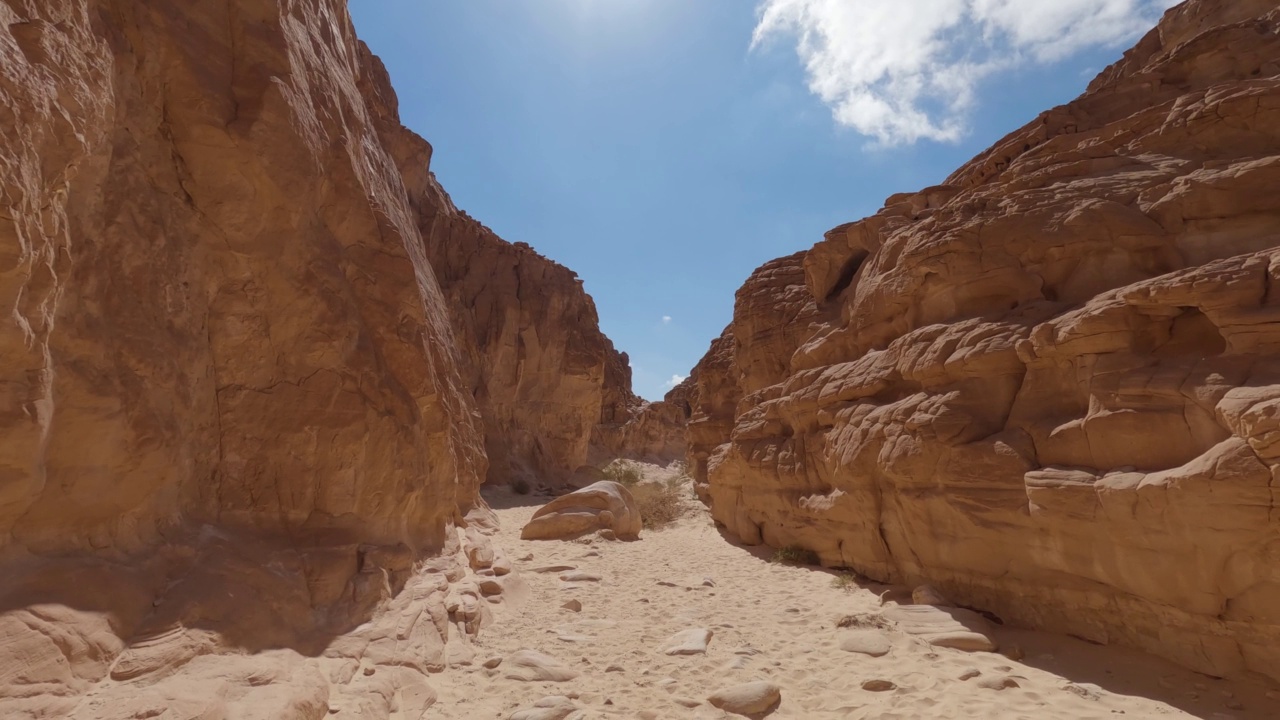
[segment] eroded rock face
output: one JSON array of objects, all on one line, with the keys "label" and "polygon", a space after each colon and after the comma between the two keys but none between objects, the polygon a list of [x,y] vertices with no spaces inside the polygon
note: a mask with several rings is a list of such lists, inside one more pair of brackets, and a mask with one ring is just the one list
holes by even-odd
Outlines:
[{"label": "eroded rock face", "polygon": [[40,550],[141,547],[172,525],[193,521],[308,537],[363,539],[438,550],[457,507],[471,504],[485,468],[481,437],[457,361],[449,319],[394,160],[383,141],[384,109],[363,91],[372,72],[340,2],[310,0],[288,13],[273,2],[198,3],[194,6],[79,0],[33,3],[13,1],[2,4],[4,194],[0,238],[6,258],[0,287],[9,312],[0,327],[6,395],[0,444],[0,541]]},{"label": "eroded rock face", "polygon": [[[615,352],[597,328],[594,307],[568,271],[519,246],[508,245],[454,208],[430,174],[431,146],[401,126],[385,69],[356,38],[343,0],[199,0],[177,3],[112,0],[0,0],[0,459],[0,715],[7,717],[242,717],[283,718],[420,716],[436,697],[425,675],[472,658],[471,640],[520,584],[500,549],[483,550],[487,511],[477,492],[494,452],[496,473],[571,471],[583,462],[605,397],[604,364]],[[455,526],[468,523],[468,564]]]},{"label": "eroded rock face", "polygon": [[1217,676],[1255,671],[1276,677],[1280,661],[1280,527],[1274,480],[1280,461],[1273,407],[1280,405],[1280,306],[1272,289],[1280,273],[1280,96],[1280,12],[1270,0],[1192,0],[1170,11],[1158,27],[1071,104],[1051,110],[960,169],[941,186],[892,198],[871,218],[835,229],[802,258],[803,279],[792,257],[764,266],[739,293],[734,321],[696,369],[689,437],[691,466],[707,488],[716,520],[744,541],[812,547],[827,565],[848,566],[878,580],[933,584],[946,596],[1022,624],[1141,647]]}]

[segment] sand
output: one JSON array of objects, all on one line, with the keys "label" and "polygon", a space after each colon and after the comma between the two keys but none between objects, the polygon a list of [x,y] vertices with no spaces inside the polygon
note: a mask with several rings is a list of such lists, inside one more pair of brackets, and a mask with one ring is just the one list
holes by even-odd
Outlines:
[{"label": "sand", "polygon": [[[777,719],[866,718],[1147,718],[1263,719],[1280,717],[1280,691],[1261,680],[1228,681],[1206,677],[1145,654],[1049,634],[998,627],[993,634],[1005,654],[936,648],[901,632],[836,627],[842,617],[883,612],[880,593],[910,603],[910,589],[840,581],[838,572],[770,563],[771,550],[736,546],[721,536],[687,484],[680,487],[688,515],[665,529],[645,532],[638,542],[519,540],[520,528],[547,498],[515,495],[503,488],[485,491],[503,525],[492,541],[510,556],[531,590],[523,600],[510,600],[495,608],[496,623],[480,631],[474,662],[431,677],[440,699],[428,716],[443,718],[506,718],[548,696],[567,696],[584,718],[739,718],[709,705],[706,698],[719,689],[760,679],[781,687],[783,700],[768,717]],[[526,649],[552,656],[578,673],[567,682],[527,682],[507,678],[502,665],[486,669],[481,663]],[[678,632],[710,630],[706,653],[668,655],[663,652]],[[884,635],[889,652],[878,657],[842,649]],[[570,566],[600,580],[565,582],[558,572],[535,572],[553,565]],[[646,478],[678,477],[681,469],[646,466]],[[561,607],[571,599],[582,603],[580,613]],[[565,717],[547,707],[547,718]]]}]

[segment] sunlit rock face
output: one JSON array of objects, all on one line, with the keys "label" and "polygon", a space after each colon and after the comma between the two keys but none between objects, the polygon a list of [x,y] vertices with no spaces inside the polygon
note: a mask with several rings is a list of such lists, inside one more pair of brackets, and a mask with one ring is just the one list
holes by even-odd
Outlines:
[{"label": "sunlit rock face", "polygon": [[607,389],[604,368],[617,355],[597,327],[594,307],[571,272],[496,236],[455,209],[429,172],[431,147],[401,125],[386,71],[357,39],[343,0],[197,0],[179,3],[125,0],[0,0],[0,449],[0,716],[8,717],[382,717],[419,712],[435,698],[424,676],[460,656],[488,613],[458,563],[458,525],[482,526],[490,519],[477,491],[493,464],[495,474],[571,472],[585,460],[608,393],[630,396],[630,388]]},{"label": "sunlit rock face", "polygon": [[1073,102],[1045,113],[957,171],[943,185],[890,198],[877,215],[836,229],[805,255],[767,263],[739,291],[734,321],[693,373],[690,461],[720,523],[742,541],[811,547],[829,566],[846,566],[879,580],[932,583],[955,601],[994,611],[1011,622],[1140,647],[1217,676],[1253,671],[1280,678],[1280,480],[1280,294],[1272,291],[1280,269],[1280,12],[1270,0],[1192,0],[1168,12],[1161,24]]},{"label": "sunlit rock face", "polygon": [[387,135],[401,131],[379,68],[355,38],[343,3],[333,1],[160,3],[5,0],[0,46],[4,56],[3,186],[3,291],[9,312],[0,324],[5,402],[0,443],[0,541],[43,551],[137,547],[153,542],[170,526],[192,521],[298,536],[407,543],[416,548],[439,547],[456,508],[470,504],[485,470],[482,443],[470,390],[463,382],[444,296],[434,275]]}]

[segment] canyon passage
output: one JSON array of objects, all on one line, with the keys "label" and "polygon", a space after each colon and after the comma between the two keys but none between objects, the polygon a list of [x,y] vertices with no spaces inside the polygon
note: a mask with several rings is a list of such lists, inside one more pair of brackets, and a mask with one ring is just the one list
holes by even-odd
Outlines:
[{"label": "canyon passage", "polygon": [[403,125],[388,71],[355,33],[345,0],[0,0],[0,394],[0,717],[21,719],[622,718],[1272,718],[1280,716],[1280,336],[1280,48],[1280,11],[1273,0],[1186,0],[1069,103],[1045,112],[928,189],[889,197],[878,214],[833,229],[810,249],[763,264],[737,292],[732,321],[684,380],[654,403],[634,393],[630,361],[601,330],[596,306],[577,274],[522,243],[509,243],[455,205],[431,171],[432,145]]}]

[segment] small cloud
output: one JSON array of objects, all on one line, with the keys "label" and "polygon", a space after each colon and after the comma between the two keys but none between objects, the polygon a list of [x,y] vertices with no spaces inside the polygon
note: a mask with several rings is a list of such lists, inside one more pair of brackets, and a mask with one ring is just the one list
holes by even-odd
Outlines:
[{"label": "small cloud", "polygon": [[665,382],[665,387],[669,388],[673,388],[678,385],[686,379],[686,376],[675,374],[671,378],[666,384]]},{"label": "small cloud", "polygon": [[671,323],[673,319],[672,317],[668,315],[664,315],[661,320],[663,324],[669,324]]}]

